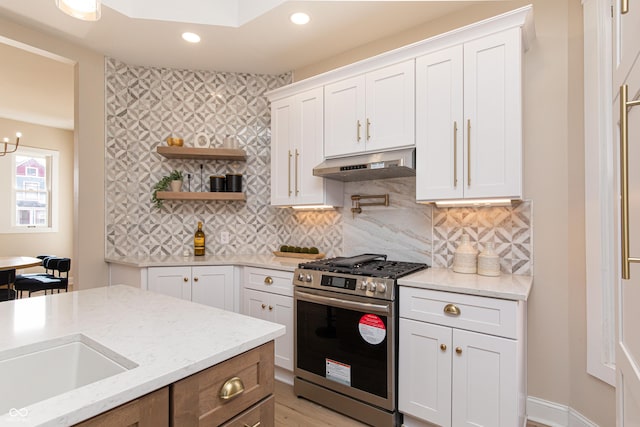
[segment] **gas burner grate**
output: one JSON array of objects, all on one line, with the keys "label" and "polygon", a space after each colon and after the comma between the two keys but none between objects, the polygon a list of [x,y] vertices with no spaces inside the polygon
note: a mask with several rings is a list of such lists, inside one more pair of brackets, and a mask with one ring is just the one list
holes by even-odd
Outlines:
[{"label": "gas burner grate", "polygon": [[386,260],[386,255],[379,255],[365,254],[352,257],[340,257],[318,260],[299,264],[299,268],[313,270],[354,275],[396,279],[415,272],[428,268],[428,264],[420,263]]}]

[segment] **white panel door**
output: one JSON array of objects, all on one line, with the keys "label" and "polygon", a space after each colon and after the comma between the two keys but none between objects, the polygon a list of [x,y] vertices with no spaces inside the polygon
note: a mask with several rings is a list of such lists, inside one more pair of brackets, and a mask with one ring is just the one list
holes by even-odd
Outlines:
[{"label": "white panel door", "polygon": [[465,146],[464,193],[466,198],[494,197],[498,196],[520,198],[522,194],[522,157],[521,56],[520,29],[516,28],[475,40],[464,45],[464,122]]},{"label": "white panel door", "polygon": [[324,127],[324,115],[323,88],[319,87],[303,93],[296,96],[296,101],[298,114],[296,119],[298,128],[294,145],[294,196],[296,204],[323,204],[325,195],[324,179],[313,175],[313,168],[323,161]]},{"label": "white panel door", "polygon": [[325,128],[324,156],[329,157],[363,152],[365,148],[364,132],[365,120],[365,76],[359,76],[324,86],[325,115],[324,130]]},{"label": "white panel door", "polygon": [[413,146],[415,142],[415,65],[414,60],[404,61],[366,74],[366,84],[365,93],[366,105],[365,109],[366,115],[364,126],[364,138],[367,151],[377,151],[406,146]]},{"label": "white panel door", "polygon": [[191,267],[150,267],[148,270],[148,290],[186,300],[191,300]]},{"label": "white panel door", "polygon": [[417,201],[459,198],[463,197],[463,157],[464,152],[463,137],[463,51],[460,45],[417,58],[416,63],[416,197]]},{"label": "white panel door", "polygon": [[233,266],[198,266],[192,268],[192,288],[191,292],[192,296],[191,301],[222,309],[233,311],[234,305]]},{"label": "white panel door", "polygon": [[243,294],[242,313],[251,317],[257,318],[265,320],[269,320],[269,312],[267,311],[269,294],[264,292],[257,291],[249,289],[245,289]]},{"label": "white panel door", "polygon": [[269,303],[268,308],[270,315],[269,321],[283,325],[286,329],[285,334],[275,339],[275,365],[293,372],[293,357],[294,353],[293,346],[293,297],[271,294],[269,297]]},{"label": "white panel door", "polygon": [[[640,334],[637,329],[640,324],[640,264],[630,263],[630,279],[619,279],[617,292],[618,304],[616,359],[616,375],[617,427],[640,427]],[[637,165],[640,161],[640,105],[627,108],[628,162],[628,193],[629,257],[640,258],[640,169]],[[640,64],[636,61],[623,84],[628,84],[628,101],[640,100]],[[620,148],[621,131],[620,126],[620,91],[618,86],[613,108],[614,126],[616,133],[614,140]],[[640,3],[631,1],[630,8],[640,8]],[[636,51],[640,51],[640,40],[627,41],[635,42]]]},{"label": "white panel door", "polygon": [[623,14],[621,8],[623,0],[613,0],[614,10],[613,38],[614,44],[613,78],[614,82],[614,93],[618,90],[618,86],[621,82],[626,80],[631,68],[636,61],[638,51],[640,36],[640,3],[636,0],[628,0],[629,9],[627,13]]},{"label": "white panel door", "polygon": [[402,413],[446,427],[451,426],[451,394],[452,328],[401,318],[399,324],[399,409]]},{"label": "white panel door", "polygon": [[455,329],[453,329],[453,363],[452,398],[453,404],[452,425],[458,427],[466,426],[473,427],[510,427],[518,425],[518,378],[516,366],[517,342],[513,340]]},{"label": "white panel door", "polygon": [[292,165],[293,161],[291,147],[294,131],[293,127],[295,122],[293,113],[294,105],[294,97],[273,102],[271,106],[271,204],[276,206],[285,205],[290,205],[292,202],[292,180],[293,176]]}]

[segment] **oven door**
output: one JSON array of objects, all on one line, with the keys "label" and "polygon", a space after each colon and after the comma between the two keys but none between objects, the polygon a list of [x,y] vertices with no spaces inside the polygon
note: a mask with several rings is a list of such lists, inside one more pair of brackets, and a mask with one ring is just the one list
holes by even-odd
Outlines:
[{"label": "oven door", "polygon": [[396,359],[395,349],[396,343],[396,314],[393,302],[347,295],[326,291],[311,290],[296,288],[294,295],[295,355],[295,375],[313,383],[390,411],[396,410],[396,379],[395,373]]}]

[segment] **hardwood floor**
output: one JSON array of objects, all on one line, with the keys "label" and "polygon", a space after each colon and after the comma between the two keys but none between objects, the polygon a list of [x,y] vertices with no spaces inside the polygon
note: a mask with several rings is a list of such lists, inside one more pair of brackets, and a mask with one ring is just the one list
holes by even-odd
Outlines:
[{"label": "hardwood floor", "polygon": [[[324,427],[328,426],[337,427],[358,427],[366,425],[316,404],[305,399],[299,398],[294,395],[292,386],[276,381],[275,384],[275,426],[280,427]],[[529,422],[526,427],[547,427],[541,424]]]}]

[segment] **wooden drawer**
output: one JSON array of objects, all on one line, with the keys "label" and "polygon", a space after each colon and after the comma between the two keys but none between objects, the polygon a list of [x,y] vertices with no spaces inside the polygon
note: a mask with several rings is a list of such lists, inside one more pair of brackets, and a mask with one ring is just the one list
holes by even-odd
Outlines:
[{"label": "wooden drawer", "polygon": [[244,288],[253,289],[288,296],[293,296],[293,272],[264,269],[249,267],[244,268]]},{"label": "wooden drawer", "polygon": [[[206,426],[220,425],[273,393],[274,387],[274,343],[272,341],[182,380],[172,385],[172,425],[177,427]],[[224,399],[219,396],[226,382],[237,376],[243,384],[244,391],[229,399]]]},{"label": "wooden drawer", "polygon": [[224,424],[222,427],[251,427],[255,426],[264,427],[275,427],[275,400],[274,396],[271,396]]},{"label": "wooden drawer", "polygon": [[165,387],[115,408],[76,425],[76,427],[100,427],[123,426],[129,426],[133,425],[141,427],[169,427],[169,387]]},{"label": "wooden drawer", "polygon": [[[515,339],[520,326],[522,310],[522,305],[515,301],[423,289],[400,286],[400,317],[484,333]],[[445,311],[446,306],[458,308],[459,314],[450,314]]]}]

